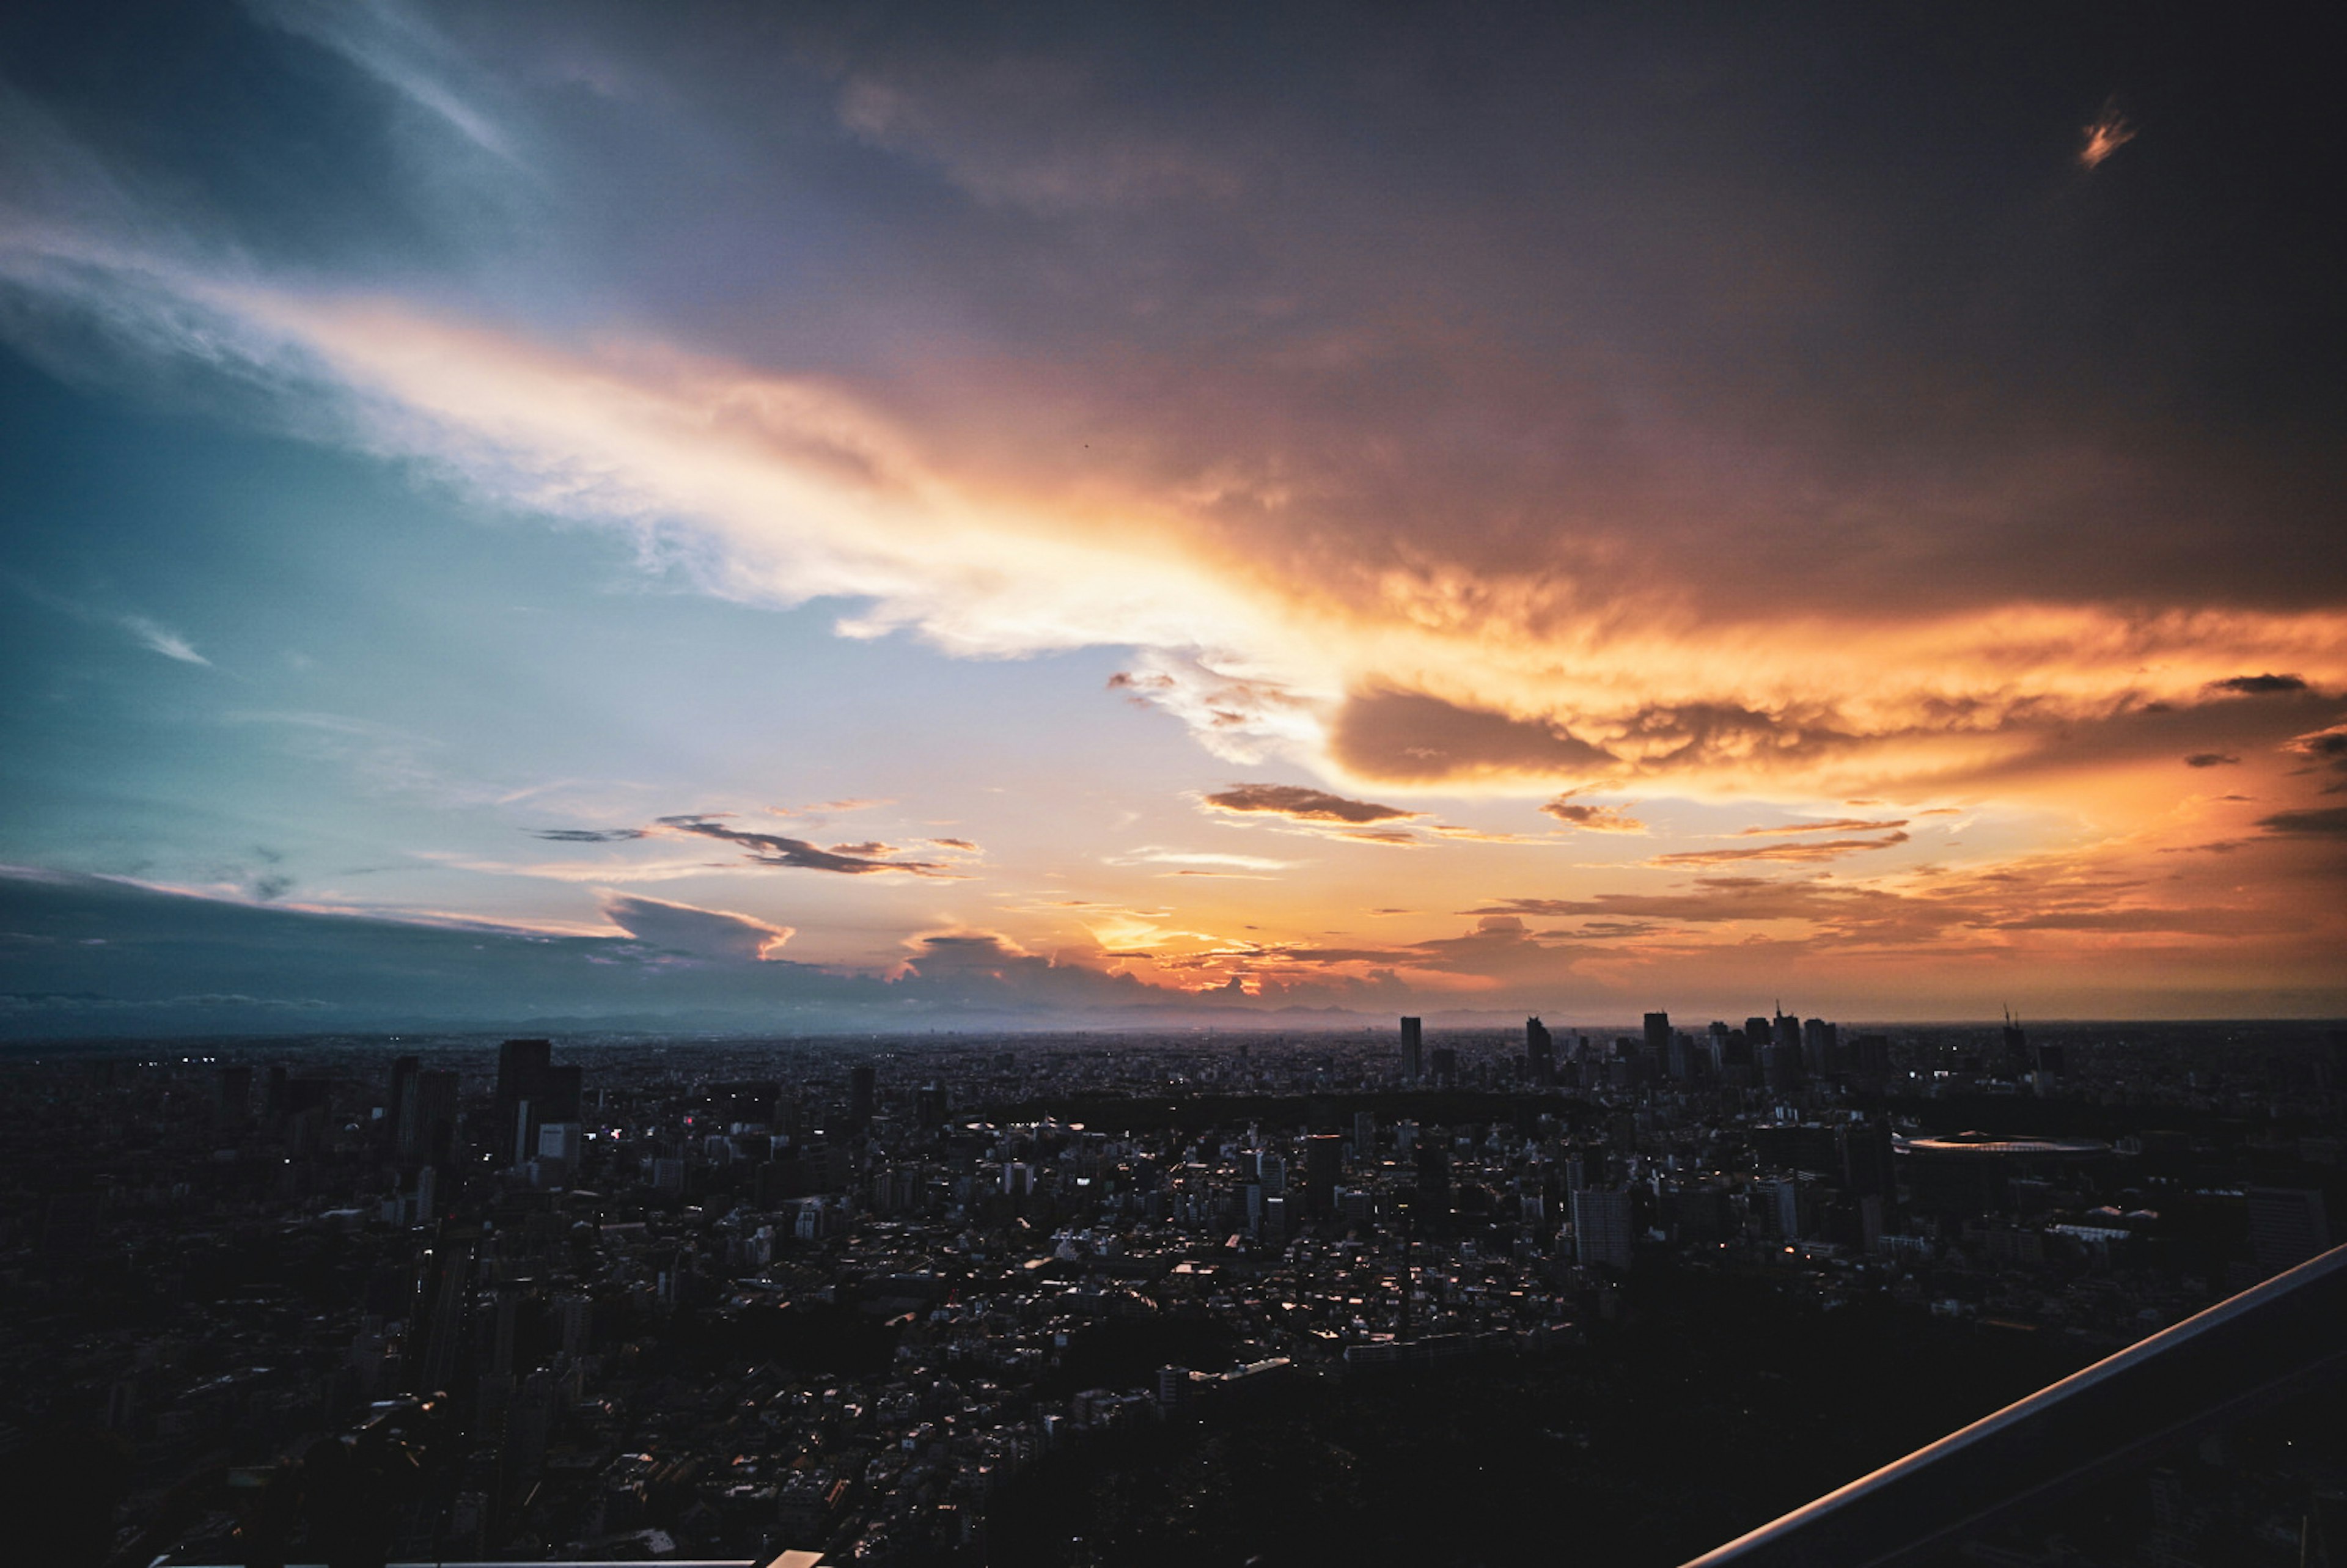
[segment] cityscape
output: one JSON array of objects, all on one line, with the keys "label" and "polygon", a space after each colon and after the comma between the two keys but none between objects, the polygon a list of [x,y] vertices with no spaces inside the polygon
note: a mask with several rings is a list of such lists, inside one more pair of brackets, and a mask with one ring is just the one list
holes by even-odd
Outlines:
[{"label": "cityscape", "polygon": [[[1528,1020],[1519,1030],[1369,1027],[1314,1034],[957,1035],[805,1039],[319,1039],[11,1050],[0,1068],[11,1117],[0,1261],[9,1471],[46,1561],[129,1564],[674,1559],[925,1563],[1304,1561],[1331,1552],[1480,1563],[1578,1498],[1583,1550],[1607,1563],[1676,1563],[2069,1371],[2325,1251],[2347,1187],[2347,1030],[2281,1024],[1854,1029],[1778,1013],[1698,1024],[1651,1011],[1631,1033]],[[2341,1522],[2347,1450],[2327,1398],[2105,1488],[2090,1543],[2040,1520],[1997,1563],[2283,1563]]]}]

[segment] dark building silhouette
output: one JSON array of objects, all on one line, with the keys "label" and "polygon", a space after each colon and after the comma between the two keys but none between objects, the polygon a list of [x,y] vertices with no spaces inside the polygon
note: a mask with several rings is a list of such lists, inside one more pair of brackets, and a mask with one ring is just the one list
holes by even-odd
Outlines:
[{"label": "dark building silhouette", "polygon": [[1404,1079],[1414,1082],[1423,1079],[1424,1073],[1422,1023],[1419,1017],[1405,1017],[1400,1018],[1400,1040]]},{"label": "dark building silhouette", "polygon": [[1553,1082],[1555,1078],[1555,1065],[1553,1036],[1538,1016],[1527,1019],[1525,1029],[1528,1064],[1531,1077],[1534,1082],[1545,1085]]},{"label": "dark building silhouette", "polygon": [[407,1104],[414,1097],[416,1081],[422,1071],[420,1057],[404,1054],[394,1061],[385,1112],[385,1132],[396,1149]]},{"label": "dark building silhouette", "polygon": [[397,1156],[404,1164],[443,1164],[449,1159],[457,1116],[459,1075],[452,1071],[422,1071],[417,1074],[413,1090],[404,1102],[394,1132]]},{"label": "dark building silhouette", "polygon": [[860,1130],[867,1126],[873,1118],[876,1095],[876,1071],[871,1065],[857,1065],[851,1070],[847,1116],[850,1129]]},{"label": "dark building silhouette", "polygon": [[1803,1020],[1801,1030],[1804,1071],[1812,1078],[1829,1078],[1837,1075],[1840,1067],[1838,1029],[1832,1022],[1819,1019]]},{"label": "dark building silhouette", "polygon": [[2034,1066],[2024,1031],[2008,1011],[2002,1031],[2002,1049],[1998,1071],[2004,1075],[2017,1079],[2030,1072]]},{"label": "dark building silhouette", "polygon": [[1601,1266],[1615,1270],[1627,1270],[1631,1266],[1635,1235],[1632,1197],[1627,1189],[1615,1187],[1585,1187],[1572,1192],[1570,1206],[1573,1226],[1576,1261],[1584,1266]]},{"label": "dark building silhouette", "polygon": [[1307,1212],[1315,1215],[1326,1215],[1334,1212],[1336,1189],[1341,1175],[1341,1137],[1335,1133],[1314,1133],[1307,1138],[1305,1151],[1305,1184]]},{"label": "dark building silhouette", "polygon": [[1416,1165],[1418,1179],[1418,1214],[1421,1225],[1439,1225],[1449,1212],[1450,1204],[1450,1151],[1440,1143],[1427,1142],[1419,1144],[1416,1152]]},{"label": "dark building silhouette", "polygon": [[251,1100],[253,1073],[250,1065],[220,1067],[216,1083],[215,1121],[223,1129],[243,1128],[251,1121]]},{"label": "dark building silhouette", "polygon": [[2324,1195],[2321,1190],[2253,1187],[2247,1189],[2251,1251],[2260,1274],[2266,1276],[2280,1273],[2329,1249],[2330,1242]]},{"label": "dark building silhouette", "polygon": [[948,1102],[946,1091],[940,1085],[931,1084],[920,1087],[916,1095],[916,1122],[922,1130],[934,1131],[944,1127],[948,1115]]},{"label": "dark building silhouette", "polygon": [[550,1065],[551,1040],[541,1039],[510,1039],[500,1044],[493,1104],[500,1125],[511,1125],[516,1107],[523,1101],[542,1098],[544,1075]]}]

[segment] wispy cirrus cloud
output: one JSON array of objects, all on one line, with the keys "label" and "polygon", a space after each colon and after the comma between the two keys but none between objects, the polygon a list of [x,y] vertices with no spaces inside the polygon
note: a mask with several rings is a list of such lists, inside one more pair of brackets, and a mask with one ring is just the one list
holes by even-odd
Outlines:
[{"label": "wispy cirrus cloud", "polygon": [[1818,841],[1791,841],[1777,844],[1734,848],[1720,848],[1673,852],[1654,857],[1647,864],[1662,867],[1698,866],[1753,862],[1803,864],[1826,862],[1869,851],[1896,846],[1909,841],[1911,835],[1901,830],[1875,838],[1850,838]]},{"label": "wispy cirrus cloud", "polygon": [[132,615],[121,618],[121,623],[143,647],[176,661],[209,667],[212,661],[200,653],[185,637],[147,617]]},{"label": "wispy cirrus cloud", "polygon": [[2135,139],[2137,131],[2113,106],[2106,104],[2096,119],[2083,129],[2084,142],[2077,154],[2077,160],[2084,169],[2092,171],[2106,160],[2121,147]]}]

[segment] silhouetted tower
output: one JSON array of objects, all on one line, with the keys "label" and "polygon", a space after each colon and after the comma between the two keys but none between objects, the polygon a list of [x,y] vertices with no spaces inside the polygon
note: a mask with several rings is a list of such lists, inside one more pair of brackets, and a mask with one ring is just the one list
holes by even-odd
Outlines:
[{"label": "silhouetted tower", "polygon": [[1418,1179],[1418,1210],[1423,1228],[1440,1230],[1450,1206],[1450,1151],[1440,1142],[1430,1141],[1419,1145],[1415,1153]]},{"label": "silhouetted tower", "polygon": [[1672,1031],[1667,1012],[1655,1011],[1644,1014],[1644,1042],[1647,1060],[1657,1076],[1667,1072]]},{"label": "silhouetted tower", "polygon": [[1403,1076],[1407,1081],[1414,1083],[1421,1081],[1424,1075],[1422,1021],[1420,1018],[1405,1016],[1400,1019],[1400,1034]]},{"label": "silhouetted tower", "polygon": [[2025,1034],[2008,1007],[2005,1010],[2002,1037],[2002,1052],[2000,1070],[2004,1074],[2017,1079],[2032,1071],[2033,1065]]},{"label": "silhouetted tower", "polygon": [[408,1103],[415,1096],[416,1081],[421,1071],[420,1057],[404,1054],[395,1060],[392,1071],[388,1099],[385,1110],[385,1129],[395,1148]]},{"label": "silhouetted tower", "polygon": [[1341,1174],[1341,1137],[1335,1133],[1314,1133],[1306,1139],[1305,1158],[1306,1201],[1308,1213],[1317,1215],[1326,1215],[1334,1212],[1336,1189]]},{"label": "silhouetted tower", "polygon": [[1528,1063],[1531,1075],[1534,1082],[1544,1085],[1554,1082],[1555,1068],[1553,1036],[1538,1016],[1527,1019],[1525,1029]]},{"label": "silhouetted tower", "polygon": [[543,1099],[543,1079],[550,1064],[551,1040],[541,1039],[510,1039],[500,1044],[494,1100],[497,1126],[511,1127],[517,1106],[523,1101]]},{"label": "silhouetted tower", "polygon": [[859,1131],[868,1126],[873,1117],[876,1094],[876,1071],[872,1065],[857,1065],[851,1070],[849,1095],[848,1120],[851,1129]]},{"label": "silhouetted tower", "polygon": [[449,1159],[457,1112],[459,1074],[446,1071],[425,1071],[418,1073],[413,1091],[404,1103],[395,1132],[396,1154],[403,1164],[443,1164]]},{"label": "silhouetted tower", "polygon": [[215,1108],[215,1121],[221,1128],[242,1129],[251,1120],[251,1096],[254,1071],[249,1065],[222,1066],[219,1071]]}]

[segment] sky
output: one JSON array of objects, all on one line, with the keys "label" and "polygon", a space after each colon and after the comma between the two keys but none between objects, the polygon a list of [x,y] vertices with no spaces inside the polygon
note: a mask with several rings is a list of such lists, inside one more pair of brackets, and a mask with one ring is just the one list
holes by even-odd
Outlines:
[{"label": "sky", "polygon": [[1861,1020],[2305,1016],[2347,1013],[2347,179],[2338,20],[2311,6],[1040,6],[106,3],[8,6],[0,34],[0,1034],[29,1036],[558,1022],[777,1030],[1545,1015],[1561,1020],[1788,1010]]}]

